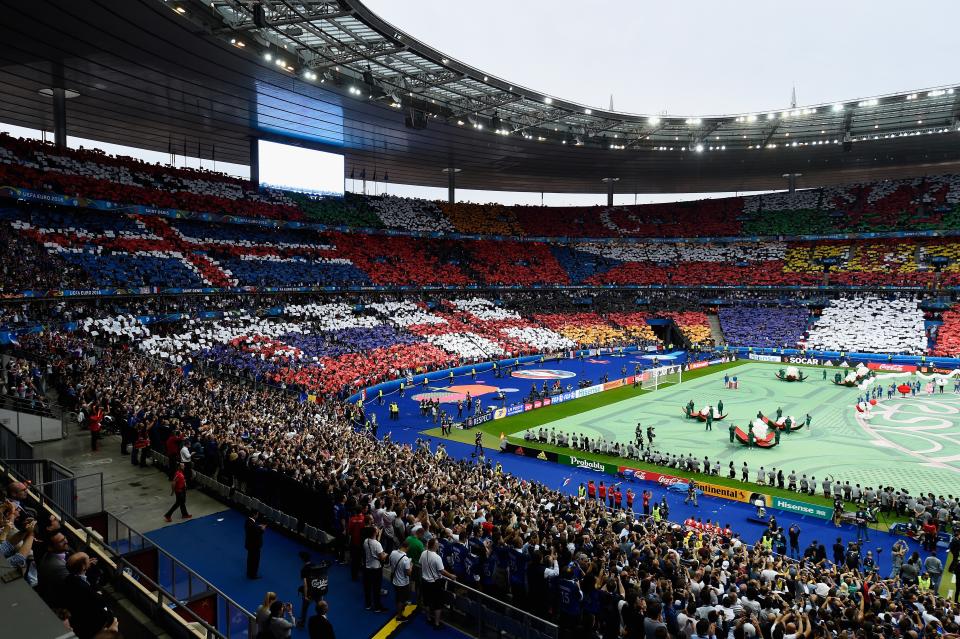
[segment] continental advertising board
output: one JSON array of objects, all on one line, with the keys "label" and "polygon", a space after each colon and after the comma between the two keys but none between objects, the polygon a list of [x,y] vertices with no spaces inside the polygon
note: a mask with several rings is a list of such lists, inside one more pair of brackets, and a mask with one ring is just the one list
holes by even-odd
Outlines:
[{"label": "continental advertising board", "polygon": [[755,505],[757,500],[763,500],[765,506],[771,506],[771,498],[767,495],[742,488],[699,482],[696,484],[706,495]]},{"label": "continental advertising board", "polygon": [[[765,506],[771,506],[771,499],[768,495],[734,487],[723,486],[701,482],[697,482],[697,486],[704,494],[729,500],[753,504],[759,499],[763,499]],[[631,478],[641,481],[650,481],[665,487],[681,484],[688,485],[689,479],[653,471],[632,468],[625,466],[621,466],[617,469],[624,477]]]}]

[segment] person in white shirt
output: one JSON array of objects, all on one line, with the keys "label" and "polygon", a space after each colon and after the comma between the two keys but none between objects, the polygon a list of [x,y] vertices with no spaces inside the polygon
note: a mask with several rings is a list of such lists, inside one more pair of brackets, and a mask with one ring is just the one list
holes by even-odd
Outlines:
[{"label": "person in white shirt", "polygon": [[408,542],[404,539],[398,548],[391,553],[388,560],[388,564],[391,576],[391,582],[394,587],[398,621],[405,621],[409,618],[404,614],[404,610],[409,600],[410,588],[410,577],[413,567],[412,561],[408,555]]},{"label": "person in white shirt", "polygon": [[189,448],[189,443],[187,439],[184,439],[179,453],[180,461],[183,465],[183,473],[186,480],[189,483],[191,479],[192,459],[192,454]]},{"label": "person in white shirt", "polygon": [[384,611],[381,600],[382,563],[387,557],[379,540],[381,530],[375,527],[365,528],[365,538],[363,542],[363,553],[364,561],[363,582],[365,605],[365,609],[380,612]]},{"label": "person in white shirt", "polygon": [[442,595],[443,587],[440,576],[456,581],[456,576],[444,568],[443,560],[438,553],[438,539],[434,537],[428,541],[426,549],[421,555],[420,560],[422,587],[424,604],[427,610],[427,619],[429,624],[435,628],[439,628],[442,608]]}]

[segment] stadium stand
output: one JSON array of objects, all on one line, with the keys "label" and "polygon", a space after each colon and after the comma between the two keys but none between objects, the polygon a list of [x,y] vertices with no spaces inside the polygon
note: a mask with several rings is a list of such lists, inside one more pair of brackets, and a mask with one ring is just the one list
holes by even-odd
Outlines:
[{"label": "stadium stand", "polygon": [[955,357],[960,355],[960,309],[956,305],[941,314],[942,324],[936,332],[936,343],[932,354],[947,357]]},{"label": "stadium stand", "polygon": [[[830,607],[829,589],[844,586],[843,566],[859,568],[866,557],[849,545],[838,564],[815,560],[828,550],[816,542],[806,549],[808,579],[798,582],[801,591],[753,593],[748,583],[748,571],[755,570],[760,588],[771,588],[775,580],[792,578],[799,566],[786,557],[786,537],[773,534],[751,547],[735,527],[692,520],[684,526],[672,524],[659,511],[654,519],[635,519],[619,506],[610,511],[601,500],[576,498],[537,482],[501,474],[484,464],[464,464],[434,453],[423,444],[413,448],[375,439],[353,426],[359,416],[354,405],[297,401],[296,396],[266,387],[253,392],[242,380],[221,380],[209,387],[202,375],[184,376],[179,366],[167,366],[123,347],[106,346],[110,353],[93,360],[91,342],[54,333],[29,336],[22,345],[51,360],[57,386],[84,388],[76,400],[78,410],[101,405],[137,432],[147,433],[159,459],[171,430],[164,417],[177,405],[179,418],[201,413],[215,426],[212,432],[187,426],[180,435],[189,448],[213,452],[196,457],[197,472],[235,487],[310,526],[335,530],[334,509],[316,510],[304,496],[331,479],[335,485],[332,503],[345,504],[349,515],[364,513],[357,494],[383,495],[383,513],[390,513],[390,534],[382,536],[388,548],[396,548],[396,540],[423,528],[440,540],[438,550],[450,571],[461,580],[468,580],[540,617],[560,616],[563,627],[596,630],[607,636],[616,636],[623,617],[627,628],[643,624],[664,601],[659,589],[645,598],[647,611],[614,616],[609,625],[603,612],[639,606],[641,574],[667,576],[657,558],[662,552],[667,563],[696,577],[705,566],[730,580],[710,609],[731,610],[731,617],[717,613],[716,623],[734,633],[737,607],[790,606],[791,597],[822,597]],[[327,308],[316,306],[289,309],[291,315],[315,318],[325,326],[357,331],[371,322],[343,305]],[[362,474],[342,474],[343,463],[374,463],[395,475],[419,478],[384,492]],[[382,304],[373,308],[407,326],[439,324],[436,315],[407,302]],[[673,586],[670,598],[686,602],[674,611],[706,629],[709,613],[698,608],[705,600],[685,586]],[[239,351],[260,352],[272,359],[300,357],[308,351],[246,336],[236,343]],[[448,511],[451,517],[466,516],[472,523],[460,533],[448,530],[445,522],[423,515],[446,507],[452,491],[462,495]],[[625,542],[633,549],[623,561],[620,581],[597,579],[601,566],[621,552]],[[500,319],[516,319],[488,303],[474,299],[453,301],[450,305]],[[841,624],[843,618],[857,619],[858,607],[839,597],[825,623]],[[596,593],[597,599],[570,608],[560,594],[570,588]],[[643,458],[673,469],[687,465],[688,459],[651,452]],[[140,339],[128,318],[118,322],[122,334]],[[914,555],[903,578],[911,584],[913,567],[920,575],[919,556]],[[777,618],[762,616],[745,622],[771,628]],[[925,606],[944,605],[933,591],[924,595]],[[107,385],[123,371],[130,377],[129,385]],[[377,365],[377,359],[354,353],[364,367]],[[370,347],[362,338],[348,345],[350,351]],[[283,430],[257,427],[269,422],[284,423]],[[515,517],[527,522],[525,532],[512,525]],[[582,614],[590,605],[597,605],[598,616]],[[803,629],[812,610],[796,618]],[[933,499],[927,508],[936,513],[940,503]],[[437,359],[426,345],[420,354]],[[556,512],[564,512],[563,525],[557,525]],[[496,575],[515,575],[498,584]],[[943,627],[954,628],[948,616]],[[428,497],[421,488],[433,487]]]},{"label": "stadium stand", "polygon": [[0,184],[53,191],[65,194],[125,203],[254,217],[265,217],[277,219],[302,219],[303,213],[282,192],[263,189],[237,178],[206,171],[149,164],[132,158],[114,157],[97,150],[73,149],[56,149],[52,144],[16,139],[2,132],[0,136]]},{"label": "stadium stand", "polygon": [[50,145],[0,134],[0,184],[123,202],[196,211],[290,220],[309,219],[328,224],[432,232],[458,231],[483,234],[597,238],[618,237],[700,237],[810,235],[838,232],[877,232],[955,228],[960,218],[960,176],[944,175],[737,198],[723,198],[680,203],[614,207],[562,208],[466,204],[450,207],[445,204],[389,195],[359,196],[351,194],[342,199],[323,199],[307,194],[258,189],[241,180],[214,172],[148,164],[134,159],[110,156],[95,150],[56,150]]},{"label": "stadium stand", "polygon": [[662,313],[662,316],[673,320],[683,336],[692,344],[705,345],[712,344],[712,340],[709,321],[705,313],[698,311],[684,311],[682,312],[668,312]]},{"label": "stadium stand", "polygon": [[[44,142],[0,135],[0,566],[1,636],[60,639],[333,637],[303,623],[272,591],[255,616],[111,513],[102,492],[93,512],[78,516],[79,479],[105,490],[136,489],[145,504],[175,492],[185,521],[184,490],[202,490],[252,519],[224,510],[172,527],[156,528],[226,565],[224,582],[253,589],[257,570],[224,559],[250,552],[267,523],[287,541],[312,550],[340,583],[315,602],[323,629],[329,604],[358,599],[336,611],[339,637],[417,637],[455,617],[478,639],[952,639],[960,637],[960,500],[946,491],[958,458],[949,420],[930,428],[889,418],[902,406],[919,406],[920,371],[929,387],[960,364],[933,358],[960,354],[960,174],[917,175],[959,166],[947,134],[957,121],[956,86],[807,109],[741,117],[665,118],[592,111],[481,75],[374,17],[360,2],[86,2],[60,12],[20,3],[7,20],[43,28],[0,27],[9,40],[0,107],[20,125],[40,127]],[[604,176],[611,205],[619,171],[635,190],[783,188],[788,192],[627,206],[558,207],[455,203],[455,188],[572,188]],[[359,171],[364,193],[334,197],[263,186],[258,146],[267,139],[338,152],[334,183]],[[198,157],[249,163],[251,179],[69,147],[69,132],[186,156],[188,135]],[[820,451],[840,437],[875,455],[862,475],[833,477],[851,468],[783,450]],[[283,575],[291,554],[272,550],[261,571],[296,586],[303,611],[318,599],[312,563]],[[654,402],[680,380],[690,408],[640,421],[624,398]],[[20,428],[21,413],[40,425],[35,448],[61,453],[82,438],[76,471],[34,455]],[[391,195],[386,165],[405,187],[449,180],[449,203]],[[584,411],[619,403],[584,436],[552,425]],[[870,486],[878,476],[946,484],[945,496],[917,487]],[[384,579],[397,590],[397,617],[380,618]],[[876,473],[895,453],[917,460],[901,475]],[[415,585],[411,606],[429,612],[407,626],[405,576]],[[806,150],[812,132],[828,126],[835,146]],[[685,451],[654,440],[660,425],[679,440],[692,433]],[[46,142],[50,113],[27,113],[50,97],[55,144]],[[778,517],[804,527],[805,548],[776,521]],[[891,551],[868,528],[904,534]],[[806,417],[829,392],[838,412]],[[779,389],[811,401],[813,409],[779,401]],[[7,605],[11,580],[32,605]],[[697,495],[730,500],[698,511]],[[945,395],[928,401],[945,415],[954,411]],[[651,154],[668,134],[682,148]],[[119,455],[98,448],[101,435],[119,443]],[[830,187],[795,190],[796,177]],[[202,527],[215,528],[216,545],[202,542]],[[925,441],[916,449],[886,436]]]},{"label": "stadium stand", "polygon": [[737,304],[720,308],[718,315],[725,340],[731,345],[773,348],[795,347],[805,336],[810,314],[808,308],[783,306],[773,307]]},{"label": "stadium stand", "polygon": [[806,342],[808,348],[824,349],[833,351],[920,354],[924,353],[927,347],[924,325],[924,319],[917,300],[912,298],[890,299],[867,295],[834,300],[822,312],[819,318],[810,328]]}]

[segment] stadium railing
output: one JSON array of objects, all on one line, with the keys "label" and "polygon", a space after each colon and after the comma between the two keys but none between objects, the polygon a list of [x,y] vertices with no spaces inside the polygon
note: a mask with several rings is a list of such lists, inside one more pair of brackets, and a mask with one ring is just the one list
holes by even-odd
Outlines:
[{"label": "stadium railing", "polygon": [[16,435],[29,442],[60,440],[67,434],[67,413],[59,406],[53,403],[42,407],[37,401],[24,399],[10,395],[0,395],[0,417]]},{"label": "stadium railing", "polygon": [[[463,584],[445,579],[444,587],[448,597],[449,613],[443,620],[453,627],[475,637],[495,636],[504,639],[557,639],[559,627],[554,624]],[[194,471],[192,477],[199,487],[227,504],[240,507],[246,511],[255,511],[260,513],[266,521],[287,533],[298,536],[320,547],[327,546],[334,539],[328,533],[304,522],[302,526],[296,517],[291,516],[210,477]]]},{"label": "stadium railing", "polygon": [[21,459],[32,460],[34,456],[34,450],[32,445],[21,437],[17,432],[7,427],[4,422],[0,422],[0,459]]},{"label": "stadium railing", "polygon": [[441,576],[448,608],[443,622],[474,637],[500,637],[504,639],[556,639],[559,635],[559,627],[554,624],[479,591],[464,584]]},{"label": "stadium railing", "polygon": [[[68,494],[77,487],[72,475],[66,478],[31,485],[28,491],[30,506],[57,515],[61,521],[61,531],[67,537],[71,548],[83,551],[98,559],[110,586],[136,604],[136,608],[173,637],[181,638],[229,639],[254,636],[256,627],[253,615],[173,556],[107,511],[96,512],[77,517],[70,513],[76,508],[76,494]],[[51,460],[0,460],[0,476],[6,481],[31,481],[45,476],[46,469],[57,468]],[[52,497],[38,487],[50,487],[56,498]]]}]

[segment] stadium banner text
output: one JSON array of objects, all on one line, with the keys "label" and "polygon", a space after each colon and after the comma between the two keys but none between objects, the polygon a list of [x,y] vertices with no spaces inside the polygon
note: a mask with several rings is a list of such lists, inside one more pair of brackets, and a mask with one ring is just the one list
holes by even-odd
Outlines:
[{"label": "stadium banner text", "polygon": [[833,361],[817,357],[803,356],[782,356],[782,362],[784,363],[798,365],[817,365],[834,366]]},{"label": "stadium banner text", "polygon": [[828,520],[832,519],[832,510],[825,506],[774,496],[772,499],[772,507],[778,509],[806,516],[809,516]]},{"label": "stadium banner text", "polygon": [[918,367],[914,365],[904,364],[886,363],[868,362],[867,367],[871,370],[906,373],[911,372],[917,372]]},{"label": "stadium banner text", "polygon": [[[766,506],[771,505],[771,499],[768,495],[734,487],[724,486],[701,482],[697,482],[697,487],[706,495],[739,502],[754,504],[759,499],[763,499]],[[678,485],[688,485],[690,480],[654,471],[650,471],[632,468],[625,466],[620,466],[617,471],[627,478],[633,478],[637,480],[654,482],[662,486],[667,487]]]},{"label": "stadium banner text", "polygon": [[580,457],[563,454],[558,454],[558,459],[560,464],[571,466],[578,468],[611,474],[617,474],[618,468],[616,465]]}]

